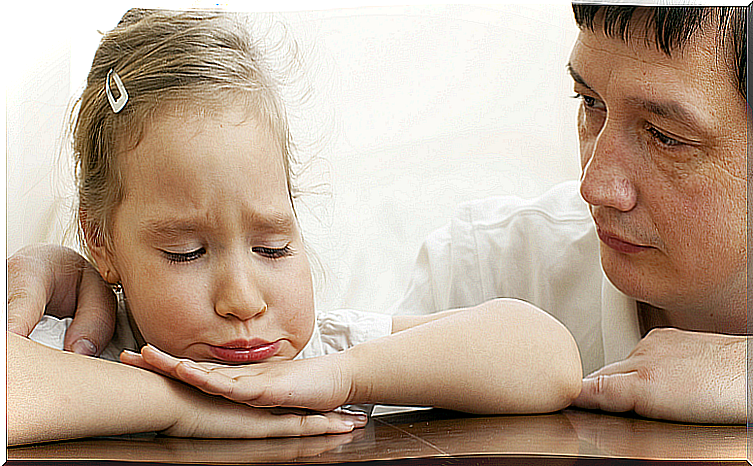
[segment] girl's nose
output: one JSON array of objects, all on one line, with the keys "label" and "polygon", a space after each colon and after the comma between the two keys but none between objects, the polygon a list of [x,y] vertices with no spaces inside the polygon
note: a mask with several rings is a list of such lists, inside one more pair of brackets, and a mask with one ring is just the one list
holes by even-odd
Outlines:
[{"label": "girl's nose", "polygon": [[227,273],[221,274],[217,279],[217,293],[215,301],[215,312],[222,317],[234,317],[240,320],[246,320],[265,314],[268,308],[263,295],[251,271],[235,268]]}]

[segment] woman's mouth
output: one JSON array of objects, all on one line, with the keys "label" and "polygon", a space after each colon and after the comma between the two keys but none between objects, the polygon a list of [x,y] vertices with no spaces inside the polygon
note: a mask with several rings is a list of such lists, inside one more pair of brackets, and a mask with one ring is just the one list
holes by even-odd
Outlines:
[{"label": "woman's mouth", "polygon": [[231,363],[248,363],[264,361],[276,355],[280,348],[280,340],[274,342],[237,340],[225,344],[221,346],[209,346],[209,350],[213,357],[221,361]]},{"label": "woman's mouth", "polygon": [[617,236],[603,231],[599,228],[597,228],[597,233],[601,241],[610,248],[618,252],[629,254],[633,254],[645,251],[652,248],[647,246],[643,246],[623,240]]}]

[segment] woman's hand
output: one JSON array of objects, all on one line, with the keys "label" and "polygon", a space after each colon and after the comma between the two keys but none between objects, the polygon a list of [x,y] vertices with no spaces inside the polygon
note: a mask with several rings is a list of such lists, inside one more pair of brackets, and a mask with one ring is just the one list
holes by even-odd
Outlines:
[{"label": "woman's hand", "polygon": [[338,354],[308,359],[232,366],[174,358],[152,346],[148,345],[142,348],[141,354],[126,352],[121,353],[121,362],[146,369],[168,376],[192,385],[209,394],[219,395],[234,401],[257,407],[287,407],[304,408],[322,411],[329,411],[349,402],[352,389],[351,377],[345,369],[342,355]]},{"label": "woman's hand", "polygon": [[45,313],[61,318],[74,316],[64,341],[64,348],[69,351],[89,356],[99,355],[112,337],[115,325],[116,301],[113,293],[91,264],[76,252],[64,246],[40,244],[24,247],[7,260],[7,292],[8,330],[22,336],[28,336]]},{"label": "woman's hand", "polygon": [[583,379],[583,390],[574,404],[579,407],[617,412],[634,411],[638,414],[646,417],[681,422],[723,424],[744,424],[746,420],[746,390],[748,370],[746,358],[750,337],[687,331],[673,328],[657,328],[650,331],[638,344],[626,359],[606,366]]}]

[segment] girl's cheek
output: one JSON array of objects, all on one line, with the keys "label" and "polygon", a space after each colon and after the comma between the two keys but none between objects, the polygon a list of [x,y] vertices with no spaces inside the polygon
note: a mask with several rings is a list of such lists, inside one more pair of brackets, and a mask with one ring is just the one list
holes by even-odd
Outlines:
[{"label": "girl's cheek", "polygon": [[313,333],[315,322],[315,312],[313,294],[313,286],[310,268],[306,259],[302,259],[295,267],[292,274],[284,282],[288,284],[285,290],[280,290],[286,302],[282,307],[278,307],[278,309],[284,309],[295,310],[288,317],[289,321],[295,328],[295,332],[299,339],[299,351],[307,343]]}]

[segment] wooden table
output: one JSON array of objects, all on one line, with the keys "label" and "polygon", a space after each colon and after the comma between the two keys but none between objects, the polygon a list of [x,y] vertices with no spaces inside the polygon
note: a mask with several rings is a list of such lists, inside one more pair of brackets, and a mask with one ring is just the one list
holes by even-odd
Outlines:
[{"label": "wooden table", "polygon": [[313,437],[252,440],[212,440],[169,438],[150,434],[134,436],[89,439],[12,448],[8,450],[8,463],[31,464],[43,461],[84,462],[134,464],[145,462],[169,464],[182,463],[256,464],[261,463],[335,463],[358,462],[377,466],[427,464],[457,465],[474,464],[544,464],[548,465],[599,464],[639,465],[650,464],[693,464],[747,464],[747,431],[745,426],[703,426],[653,421],[631,416],[617,416],[573,409],[549,415],[477,417],[443,410],[420,411],[373,417],[366,427],[350,434]]}]

